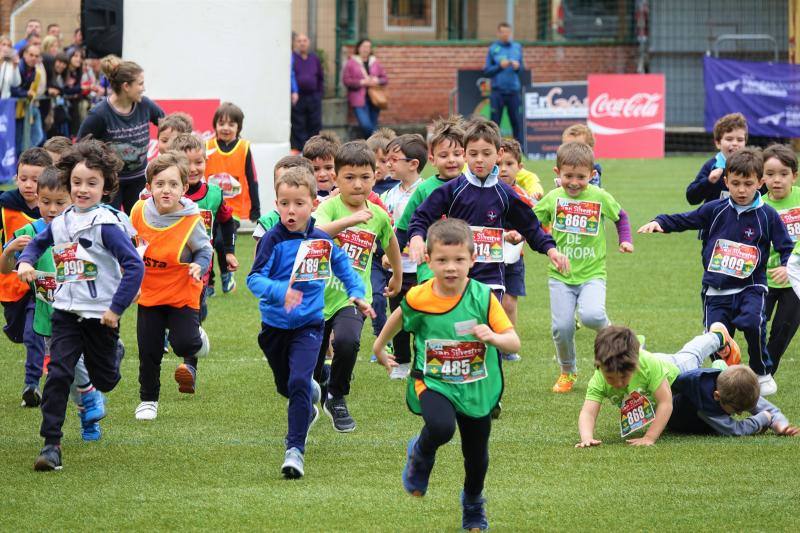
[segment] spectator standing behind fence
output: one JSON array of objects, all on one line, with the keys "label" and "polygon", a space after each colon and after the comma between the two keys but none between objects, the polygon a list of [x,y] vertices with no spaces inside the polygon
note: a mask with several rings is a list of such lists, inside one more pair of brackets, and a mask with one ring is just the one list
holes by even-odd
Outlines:
[{"label": "spectator standing behind fence", "polygon": [[523,52],[522,45],[512,40],[512,28],[508,23],[503,22],[498,25],[497,32],[498,40],[492,43],[489,48],[484,69],[484,75],[491,78],[491,89],[490,100],[492,120],[500,126],[503,110],[507,109],[513,132],[514,138],[520,140],[521,136],[520,120],[521,116],[521,84],[519,74],[524,69]]},{"label": "spectator standing behind fence", "polygon": [[291,130],[290,143],[293,150],[301,151],[306,141],[313,136],[319,134],[322,123],[322,98],[324,90],[324,75],[321,63],[317,55],[310,51],[310,41],[307,35],[300,33],[295,37],[292,67],[296,81],[298,98],[291,111]]},{"label": "spectator standing behind fence", "polygon": [[11,88],[11,96],[17,98],[16,119],[16,151],[18,155],[27,148],[38,145],[44,140],[41,124],[41,118],[36,103],[36,99],[40,86],[44,88],[46,81],[43,70],[37,68],[41,59],[40,47],[29,43],[23,50],[19,68],[21,82],[19,86]]},{"label": "spectator standing behind fence", "polygon": [[81,48],[74,48],[71,53],[66,54],[69,60],[65,77],[65,97],[67,99],[69,108],[69,137],[73,137],[77,136],[79,127],[85,118],[89,108],[88,99],[85,93],[85,88],[83,82],[84,74],[84,67],[83,52]]},{"label": "spectator standing behind fence", "polygon": [[13,46],[11,39],[4,35],[0,37],[0,99],[5,99],[11,97],[11,88],[20,86],[21,81],[21,76],[19,66],[19,57]]},{"label": "spectator standing behind fence", "polygon": [[22,49],[28,44],[32,36],[40,36],[42,32],[42,28],[41,23],[38,19],[29,19],[26,24],[25,37],[16,43],[14,44],[14,48],[21,53]]},{"label": "spectator standing behind fence", "polygon": [[343,74],[343,82],[348,90],[348,102],[355,114],[364,138],[369,138],[378,127],[378,118],[380,110],[371,99],[368,94],[368,88],[385,86],[388,82],[385,70],[377,59],[372,53],[372,47],[370,39],[361,39],[356,45],[353,56],[351,56],[345,66]]},{"label": "spectator standing behind fence", "polygon": [[122,60],[114,55],[108,55],[101,62],[101,67],[111,86],[111,95],[93,108],[81,125],[78,134],[79,140],[91,134],[93,138],[106,142],[125,164],[119,174],[119,192],[112,198],[110,205],[117,208],[122,206],[126,213],[130,213],[133,206],[139,199],[139,193],[146,186],[145,172],[149,139],[149,124],[157,125],[164,113],[159,106],[143,95],[145,89],[143,69],[136,62]]},{"label": "spectator standing behind fence", "polygon": [[90,105],[92,106],[102,101],[108,92],[109,83],[106,77],[104,76],[100,67],[100,60],[96,58],[90,58],[85,61],[87,67],[83,69],[83,74],[81,84],[83,92],[83,96],[87,98]]}]

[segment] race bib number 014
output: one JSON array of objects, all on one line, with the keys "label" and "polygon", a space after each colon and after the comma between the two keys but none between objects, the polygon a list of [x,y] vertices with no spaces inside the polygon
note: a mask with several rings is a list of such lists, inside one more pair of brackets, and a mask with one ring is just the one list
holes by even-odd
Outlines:
[{"label": "race bib number 014", "polygon": [[634,432],[643,428],[652,423],[655,418],[655,414],[652,404],[646,396],[634,391],[623,400],[620,410],[620,425],[621,435],[623,438]]},{"label": "race bib number 014", "polygon": [[710,272],[718,273],[742,279],[749,277],[753,272],[759,260],[760,253],[757,247],[723,239],[719,239],[716,243],[707,270]]},{"label": "race bib number 014", "polygon": [[56,283],[65,283],[83,281],[94,281],[97,277],[97,266],[91,262],[78,257],[78,243],[67,242],[53,246],[52,252],[56,268]]},{"label": "race bib number 014", "polygon": [[366,270],[372,252],[374,248],[376,238],[376,234],[367,230],[359,229],[347,229],[336,236],[334,240],[336,245],[341,247],[350,260],[353,268],[363,271]]},{"label": "race bib number 014", "polygon": [[476,262],[481,263],[501,263],[504,261],[503,246],[503,228],[495,228],[471,226],[476,254]]},{"label": "race bib number 014", "polygon": [[322,239],[303,240],[299,247],[293,267],[292,282],[300,282],[320,280],[328,280],[331,276],[331,268],[330,263],[332,246],[330,241]]},{"label": "race bib number 014", "polygon": [[797,242],[798,238],[800,235],[800,207],[796,207],[788,210],[779,211],[779,215],[787,230],[791,238],[792,242]]},{"label": "race bib number 014", "polygon": [[465,384],[480,380],[487,376],[485,361],[486,346],[481,342],[473,341],[438,340],[430,339],[425,341],[425,351],[426,357],[424,375],[452,384]]},{"label": "race bib number 014", "polygon": [[592,236],[597,236],[599,232],[599,226],[602,207],[601,203],[597,202],[573,200],[566,198],[558,198],[556,201],[555,214],[553,228],[561,232]]}]

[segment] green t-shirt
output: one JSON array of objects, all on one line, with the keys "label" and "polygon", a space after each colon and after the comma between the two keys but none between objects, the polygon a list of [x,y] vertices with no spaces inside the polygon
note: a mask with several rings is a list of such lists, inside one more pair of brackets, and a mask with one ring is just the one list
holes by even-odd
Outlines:
[{"label": "green t-shirt", "polygon": [[[428,178],[420,184],[416,188],[406,205],[402,215],[396,222],[396,229],[407,232],[412,217],[417,208],[423,203],[434,190],[449,181],[441,179],[438,175]],[[417,283],[421,283],[433,277],[433,273],[427,263],[423,262],[417,266]]]},{"label": "green t-shirt", "polygon": [[606,235],[604,223],[606,217],[615,222],[619,220],[620,205],[607,191],[590,184],[580,195],[574,198],[569,196],[563,187],[556,188],[543,197],[534,208],[534,212],[542,224],[551,226],[552,234],[558,250],[569,258],[571,267],[570,273],[566,275],[562,274],[551,264],[549,274],[552,278],[571,285],[579,285],[593,279],[606,278]]},{"label": "green t-shirt", "polygon": [[[44,287],[40,288],[34,283],[30,283],[31,287],[35,296],[35,308],[33,326],[34,332],[41,336],[50,337],[52,333],[51,317],[53,310],[52,304],[44,301],[42,291],[48,291]],[[35,269],[41,272],[55,273],[55,263],[51,252],[52,247],[46,249],[34,266]],[[21,228],[14,233],[15,238],[25,235],[34,237],[46,228],[46,224],[41,218],[33,223],[30,223]],[[48,295],[52,297],[52,292]]]},{"label": "green t-shirt", "polygon": [[[784,199],[778,201],[770,199],[770,195],[763,195],[764,202],[772,207],[778,212],[787,228],[793,241],[797,243],[800,236],[800,187],[794,186],[791,191]],[[767,270],[780,266],[780,254],[772,248],[767,264]],[[774,282],[768,271],[768,286],[771,288],[787,288],[791,286],[791,283],[781,284]],[[798,253],[799,247],[796,243],[794,253]]]},{"label": "green t-shirt", "polygon": [[258,240],[280,221],[280,216],[277,210],[273,210],[268,213],[260,217],[257,221],[256,226],[253,232],[253,238]]},{"label": "green t-shirt", "polygon": [[654,394],[665,378],[670,386],[681,372],[672,362],[662,360],[644,350],[640,350],[638,368],[625,389],[612,388],[606,381],[599,369],[595,371],[588,385],[585,399],[602,403],[606,398],[617,407],[621,407],[623,399],[634,390],[645,396],[655,404]]},{"label": "green t-shirt", "polygon": [[[350,258],[354,260],[354,269],[365,284],[365,298],[367,302],[372,302],[372,290],[370,280],[372,257],[376,246],[364,247],[368,239],[379,242],[385,251],[394,235],[390,217],[383,209],[370,202],[366,202],[373,216],[369,221],[354,226],[334,237],[334,242],[341,247]],[[341,281],[336,277],[331,277],[327,283],[324,295],[324,319],[328,320],[338,311],[350,304],[347,292]],[[332,222],[351,215],[352,211],[345,206],[340,194],[321,203],[314,214],[317,226]],[[365,230],[371,234],[360,235],[348,242],[343,237],[348,231],[352,234],[359,230]]]}]

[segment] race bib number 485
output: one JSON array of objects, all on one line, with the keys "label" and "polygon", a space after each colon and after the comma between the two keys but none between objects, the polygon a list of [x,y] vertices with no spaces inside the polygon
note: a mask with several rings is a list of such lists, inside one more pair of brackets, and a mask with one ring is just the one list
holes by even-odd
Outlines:
[{"label": "race bib number 485", "polygon": [[745,279],[751,275],[759,261],[760,253],[757,247],[723,239],[719,239],[715,244],[711,259],[707,269],[709,272],[713,272],[741,279]]},{"label": "race bib number 485", "polygon": [[574,200],[567,198],[557,198],[556,205],[553,229],[563,232],[591,236],[597,236],[599,232],[599,226],[602,207],[602,204],[598,202]]},{"label": "race bib number 485", "polygon": [[425,375],[451,384],[463,384],[477,381],[486,377],[485,355],[487,347],[480,341],[463,341],[430,339],[425,341]]},{"label": "race bib number 485", "polygon": [[79,247],[78,243],[69,242],[53,245],[52,252],[56,268],[56,283],[64,283],[82,281],[91,281],[97,279],[97,267],[93,262],[83,259],[78,256],[78,251]]}]

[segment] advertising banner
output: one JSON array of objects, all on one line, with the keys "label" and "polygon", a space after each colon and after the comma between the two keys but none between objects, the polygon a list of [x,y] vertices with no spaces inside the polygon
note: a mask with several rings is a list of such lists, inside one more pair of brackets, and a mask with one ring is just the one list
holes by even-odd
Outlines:
[{"label": "advertising banner", "polygon": [[[483,70],[459,70],[457,74],[457,113],[467,118],[474,114],[490,119],[491,115],[490,97],[491,89],[491,78],[483,76]],[[505,109],[499,125],[503,136],[509,136],[513,134],[507,111]],[[523,90],[531,85],[531,70],[523,70],[520,74],[520,79]],[[524,146],[524,139],[518,139],[519,143]]]},{"label": "advertising banner", "polygon": [[588,113],[587,81],[566,81],[562,82],[538,83],[532,84],[525,96],[525,152],[529,159],[554,159],[562,138],[562,133],[568,126],[578,123],[585,123]]},{"label": "advertising banner", "polygon": [[[193,118],[194,133],[200,135],[204,140],[214,136],[214,132],[212,122],[213,116],[220,103],[220,99],[156,99],[155,101],[162,109],[166,115],[176,112],[185,112]],[[148,151],[148,161],[157,155],[157,128],[151,125],[150,134],[151,139]]]}]

